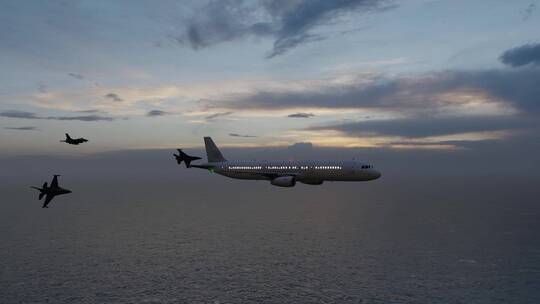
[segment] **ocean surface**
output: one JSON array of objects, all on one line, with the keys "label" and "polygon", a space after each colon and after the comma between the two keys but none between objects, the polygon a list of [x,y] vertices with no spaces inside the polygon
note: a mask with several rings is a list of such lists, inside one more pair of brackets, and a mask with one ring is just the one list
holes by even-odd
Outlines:
[{"label": "ocean surface", "polygon": [[71,163],[62,168],[61,185],[73,190],[72,194],[55,198],[48,209],[41,209],[36,192],[27,187],[50,179],[49,174],[40,174],[40,165],[30,164],[3,176],[1,190],[0,235],[0,303],[540,303],[540,205],[537,179],[510,180],[501,175],[482,178],[428,177],[401,177],[397,174],[389,174],[374,182],[362,183],[328,183],[321,186],[300,185],[291,189],[275,188],[264,182],[236,181],[201,171],[190,173],[177,167],[167,169],[166,165],[149,170],[135,167],[120,173],[115,167],[83,169],[90,175],[74,174],[82,170]]}]

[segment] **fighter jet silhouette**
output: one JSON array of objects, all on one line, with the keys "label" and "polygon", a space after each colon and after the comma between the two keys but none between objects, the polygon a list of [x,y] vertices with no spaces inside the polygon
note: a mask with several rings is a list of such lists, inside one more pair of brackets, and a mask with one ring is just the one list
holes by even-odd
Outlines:
[{"label": "fighter jet silhouette", "polygon": [[82,143],[86,142],[89,140],[82,138],[73,139],[68,135],[70,134],[66,133],[66,139],[64,140],[59,141],[61,142],[65,142],[72,145],[78,145]]},{"label": "fighter jet silhouette", "polygon": [[71,193],[71,191],[60,187],[58,186],[58,182],[57,177],[60,175],[54,175],[53,179],[50,186],[48,186],[46,181],[43,185],[42,188],[31,186],[31,188],[35,189],[39,191],[40,191],[38,198],[38,200],[41,200],[45,195],[45,200],[43,205],[42,208],[48,208],[48,205],[53,198],[58,195],[61,195]]},{"label": "fighter jet silhouette", "polygon": [[201,159],[200,157],[192,156],[190,156],[185,153],[180,149],[177,149],[179,153],[179,155],[173,154],[175,157],[179,166],[183,160],[187,168],[189,168],[191,166],[191,162],[195,160]]}]

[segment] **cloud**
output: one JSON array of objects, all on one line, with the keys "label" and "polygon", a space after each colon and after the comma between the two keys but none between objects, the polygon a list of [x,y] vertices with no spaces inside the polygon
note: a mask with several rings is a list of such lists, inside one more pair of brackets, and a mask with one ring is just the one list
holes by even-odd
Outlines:
[{"label": "cloud", "polygon": [[389,0],[339,0],[335,1],[319,0],[303,0],[293,1],[271,0],[259,2],[236,0],[224,0],[222,1],[211,1],[199,11],[197,15],[188,22],[186,31],[183,37],[176,38],[181,44],[186,40],[193,49],[204,48],[218,43],[232,41],[250,36],[259,37],[270,37],[274,39],[273,48],[267,57],[271,58],[280,55],[297,46],[311,41],[325,39],[322,35],[312,33],[312,30],[318,26],[334,22],[338,16],[347,13],[382,11],[394,7]]},{"label": "cloud", "polygon": [[13,118],[32,119],[41,119],[41,118],[36,116],[35,114],[30,112],[13,110],[8,110],[10,111],[6,111],[0,112],[0,116],[2,117]]},{"label": "cloud", "polygon": [[329,130],[338,131],[350,136],[395,136],[409,138],[420,138],[470,133],[516,130],[523,130],[540,127],[540,123],[537,117],[497,116],[467,116],[463,117],[414,117],[399,119],[374,120],[340,123],[323,126],[314,126],[307,129],[312,131]]},{"label": "cloud", "polygon": [[229,136],[234,137],[252,138],[257,137],[257,136],[252,135],[248,135],[235,133],[229,133]]},{"label": "cloud", "polygon": [[55,120],[68,121],[76,120],[77,121],[84,121],[88,122],[93,121],[111,121],[115,119],[107,116],[95,115],[71,116],[50,116],[46,117],[42,116],[37,116],[35,113],[22,111],[11,110],[9,111],[0,112],[0,117],[12,118],[27,119]]},{"label": "cloud", "polygon": [[205,119],[208,120],[213,120],[222,117],[227,116],[233,114],[233,112],[218,112],[220,113],[216,113],[206,116]]},{"label": "cloud", "polygon": [[513,48],[504,52],[500,58],[501,62],[512,67],[517,67],[529,64],[540,65],[540,44],[525,44],[525,45]]},{"label": "cloud", "polygon": [[145,115],[149,117],[154,117],[168,115],[172,113],[160,110],[151,110]]},{"label": "cloud", "polygon": [[12,130],[27,131],[38,131],[40,130],[36,127],[32,126],[25,126],[23,127],[4,127],[4,129]]},{"label": "cloud", "polygon": [[115,102],[120,102],[124,100],[117,94],[115,93],[109,93],[103,96],[107,98],[108,98]]},{"label": "cloud", "polygon": [[310,118],[315,116],[315,114],[311,113],[306,113],[298,112],[300,113],[296,113],[288,115],[287,117],[292,118]]},{"label": "cloud", "polygon": [[478,104],[479,100],[488,103],[500,102],[523,111],[536,111],[540,110],[538,99],[540,95],[540,69],[511,69],[471,71],[450,71],[430,73],[405,77],[391,78],[378,75],[371,75],[353,80],[347,83],[336,83],[328,85],[314,85],[304,90],[263,90],[248,94],[232,96],[218,101],[208,101],[208,105],[237,110],[254,109],[287,109],[310,108],[342,108],[377,109],[407,111],[438,111],[445,107],[472,104]]},{"label": "cloud", "polygon": [[73,78],[80,80],[84,79],[84,76],[80,74],[76,73],[69,73],[68,75]]}]

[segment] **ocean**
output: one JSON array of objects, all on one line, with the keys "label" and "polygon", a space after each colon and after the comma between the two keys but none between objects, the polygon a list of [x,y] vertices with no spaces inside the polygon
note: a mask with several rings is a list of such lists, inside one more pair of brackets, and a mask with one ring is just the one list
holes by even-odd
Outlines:
[{"label": "ocean", "polygon": [[288,189],[274,187],[263,181],[238,181],[200,171],[190,171],[165,163],[153,166],[96,167],[77,168],[75,160],[58,163],[61,185],[73,190],[72,194],[55,198],[48,209],[42,209],[36,191],[27,187],[51,179],[43,163],[24,162],[20,170],[13,170],[3,176],[0,221],[0,303],[540,303],[540,209],[536,179],[507,179],[503,176],[473,178],[402,176],[394,171],[371,183],[326,183],[321,186],[301,185]]}]

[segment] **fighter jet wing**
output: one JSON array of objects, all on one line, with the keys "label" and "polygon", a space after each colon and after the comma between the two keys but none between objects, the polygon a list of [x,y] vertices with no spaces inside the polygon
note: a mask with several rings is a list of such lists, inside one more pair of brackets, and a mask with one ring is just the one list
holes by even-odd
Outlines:
[{"label": "fighter jet wing", "polygon": [[55,188],[58,187],[58,182],[57,177],[60,175],[54,175],[53,179],[50,186],[51,188]]},{"label": "fighter jet wing", "polygon": [[48,208],[48,205],[53,198],[55,196],[51,194],[47,194],[45,198],[45,200],[43,204],[42,208]]}]

